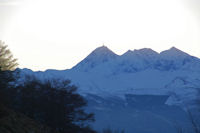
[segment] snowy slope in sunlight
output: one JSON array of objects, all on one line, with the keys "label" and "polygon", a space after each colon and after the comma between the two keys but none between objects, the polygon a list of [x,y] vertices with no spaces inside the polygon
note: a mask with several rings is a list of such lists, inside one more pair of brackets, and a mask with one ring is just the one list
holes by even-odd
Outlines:
[{"label": "snowy slope in sunlight", "polygon": [[110,95],[123,97],[126,93],[132,94],[136,94],[141,95],[145,94],[154,95],[161,95],[166,94],[172,96],[168,98],[167,104],[180,104],[180,100],[184,102],[193,100],[198,91],[200,78],[200,59],[192,56],[174,47],[160,53],[155,52],[151,49],[146,48],[138,50],[129,50],[121,56],[117,55],[105,46],[103,46],[96,49],[83,60],[71,69],[67,70],[60,71],[54,70],[48,70],[44,72],[33,72],[27,69],[21,69],[22,81],[25,74],[26,75],[34,75],[42,80],[52,78],[66,79],[70,79],[73,83],[79,87],[79,92],[82,94],[90,93],[102,96]]}]

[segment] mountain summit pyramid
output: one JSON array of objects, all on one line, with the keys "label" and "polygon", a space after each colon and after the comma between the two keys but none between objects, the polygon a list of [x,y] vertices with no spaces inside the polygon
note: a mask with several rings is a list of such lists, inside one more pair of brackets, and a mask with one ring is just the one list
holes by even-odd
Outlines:
[{"label": "mountain summit pyramid", "polygon": [[84,71],[88,71],[90,69],[94,68],[96,66],[109,61],[114,59],[118,57],[118,55],[113,52],[107,47],[103,45],[103,46],[97,48],[93,51],[84,59],[74,67],[74,69],[78,69]]}]

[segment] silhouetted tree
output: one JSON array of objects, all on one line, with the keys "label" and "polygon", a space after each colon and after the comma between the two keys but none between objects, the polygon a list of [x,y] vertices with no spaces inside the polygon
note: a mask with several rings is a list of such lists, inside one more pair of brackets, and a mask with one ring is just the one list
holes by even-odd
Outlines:
[{"label": "silhouetted tree", "polygon": [[0,41],[0,69],[3,71],[11,70],[15,70],[16,66],[17,68],[18,63],[17,62],[16,63],[17,59],[13,58],[13,56],[11,52],[8,48],[8,46],[3,43],[5,42]]},{"label": "silhouetted tree", "polygon": [[17,59],[14,59],[12,54],[10,50],[7,48],[7,44],[6,46],[1,40],[0,43],[0,105],[4,104],[8,104],[5,102],[8,102],[8,96],[9,98],[8,94],[10,93],[8,93],[10,85],[10,82],[13,82],[15,79],[13,71],[17,66],[18,64],[16,63]]},{"label": "silhouetted tree", "polygon": [[87,104],[83,97],[76,93],[77,87],[72,85],[70,85],[70,81],[50,80],[44,82],[40,81],[35,78],[29,78],[24,85],[18,87],[19,92],[18,97],[18,101],[19,99],[17,110],[34,119],[45,125],[46,125],[52,128],[52,132],[67,133],[95,133],[89,126],[88,122],[94,121],[93,114],[84,112],[84,108]]}]

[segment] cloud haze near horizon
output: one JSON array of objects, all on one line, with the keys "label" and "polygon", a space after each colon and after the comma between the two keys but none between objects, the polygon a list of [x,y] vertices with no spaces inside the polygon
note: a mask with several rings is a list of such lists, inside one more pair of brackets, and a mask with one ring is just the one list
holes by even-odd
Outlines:
[{"label": "cloud haze near horizon", "polygon": [[5,41],[13,52],[15,57],[19,59],[20,68],[30,68],[34,70],[57,69],[66,69],[72,67],[86,56],[97,47],[102,45],[103,43],[116,53],[121,55],[129,49],[137,49],[146,47],[151,48],[159,52],[174,46],[192,55],[200,57],[200,0],[171,0],[167,1],[163,0],[143,0],[139,1],[135,0],[104,0],[100,1],[94,0],[87,0],[83,1],[79,0],[70,1],[66,0],[0,0],[0,30],[0,40]]}]

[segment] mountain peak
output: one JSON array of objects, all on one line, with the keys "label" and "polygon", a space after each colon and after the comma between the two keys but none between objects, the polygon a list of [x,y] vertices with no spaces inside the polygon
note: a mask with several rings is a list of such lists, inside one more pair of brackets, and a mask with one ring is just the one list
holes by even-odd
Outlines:
[{"label": "mountain peak", "polygon": [[155,55],[159,54],[155,51],[149,48],[141,48],[143,49],[133,50],[136,52],[142,54]]},{"label": "mountain peak", "polygon": [[168,56],[173,57],[181,57],[190,56],[188,54],[175,47],[171,47],[170,49],[160,52],[162,53],[159,54],[165,57],[167,56],[170,57]]},{"label": "mountain peak", "polygon": [[179,50],[179,49],[173,46],[168,50]]},{"label": "mountain peak", "polygon": [[111,53],[116,54],[110,50],[107,46],[103,45],[103,46],[98,47],[91,53],[96,53],[100,54]]},{"label": "mountain peak", "polygon": [[164,51],[168,51],[179,52],[185,53],[184,52],[177,48],[173,46],[167,50]]},{"label": "mountain peak", "polygon": [[96,66],[109,61],[114,59],[118,57],[118,55],[116,54],[107,47],[103,45],[103,46],[97,48],[93,51],[83,60],[74,67],[75,68],[79,68],[80,70],[83,69],[83,71],[87,71],[92,68],[96,67]]},{"label": "mountain peak", "polygon": [[155,56],[159,54],[155,51],[149,48],[141,48],[143,49],[138,49],[132,50],[134,51],[129,50],[122,55],[125,56],[136,56],[134,55],[139,56]]},{"label": "mountain peak", "polygon": [[133,51],[132,50],[128,50],[123,54],[121,55],[123,56],[127,56],[132,55]]},{"label": "mountain peak", "polygon": [[102,45],[104,46],[98,47],[87,56],[86,58],[103,58],[106,57],[104,58],[115,57],[119,56],[116,54],[107,47],[108,46]]}]

